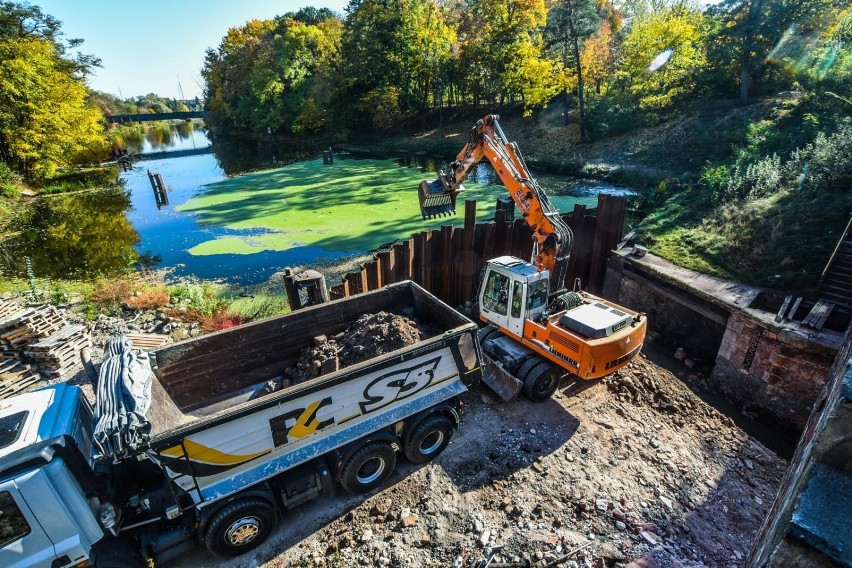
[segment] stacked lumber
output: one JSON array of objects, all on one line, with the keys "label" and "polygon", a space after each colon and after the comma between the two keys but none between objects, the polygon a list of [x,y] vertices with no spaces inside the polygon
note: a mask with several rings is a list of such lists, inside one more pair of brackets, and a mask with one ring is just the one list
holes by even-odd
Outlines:
[{"label": "stacked lumber", "polygon": [[80,351],[84,348],[91,349],[92,345],[85,325],[67,325],[58,331],[27,346],[24,351],[24,355],[28,361],[32,362],[44,376],[53,379],[63,379],[69,377],[81,367]]},{"label": "stacked lumber", "polygon": [[29,343],[37,341],[54,333],[66,325],[65,320],[51,304],[32,307],[24,307],[0,319],[0,357],[9,358],[21,358],[23,348]]},{"label": "stacked lumber", "polygon": [[21,307],[18,303],[8,300],[0,300],[0,320],[8,316],[21,309]]},{"label": "stacked lumber", "polygon": [[40,375],[28,365],[16,360],[10,359],[0,359],[0,399],[8,398],[24,390],[41,379]]}]

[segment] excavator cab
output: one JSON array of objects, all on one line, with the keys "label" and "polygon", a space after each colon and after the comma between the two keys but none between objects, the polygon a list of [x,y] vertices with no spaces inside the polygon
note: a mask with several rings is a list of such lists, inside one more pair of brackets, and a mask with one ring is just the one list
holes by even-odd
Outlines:
[{"label": "excavator cab", "polygon": [[456,204],[457,196],[464,191],[464,187],[459,185],[457,189],[451,189],[443,180],[443,172],[439,172],[438,178],[432,181],[424,180],[419,185],[419,196],[421,213],[424,220],[440,217],[455,215]]}]

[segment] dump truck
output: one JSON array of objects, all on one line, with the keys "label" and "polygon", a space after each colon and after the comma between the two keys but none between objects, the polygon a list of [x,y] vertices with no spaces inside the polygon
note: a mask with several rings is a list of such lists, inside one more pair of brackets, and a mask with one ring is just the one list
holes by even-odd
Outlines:
[{"label": "dump truck", "polygon": [[[145,355],[137,351],[119,351],[103,363],[96,388],[99,398],[93,408],[78,386],[62,383],[0,402],[0,567],[157,566],[200,544],[220,557],[237,556],[257,546],[271,533],[281,513],[340,486],[353,494],[375,490],[393,471],[399,455],[422,464],[441,454],[459,423],[460,396],[481,377],[476,325],[411,281],[161,347]],[[264,387],[298,359],[300,351],[320,335],[335,336],[364,314],[383,311],[406,315],[429,324],[435,334],[416,343],[266,394]],[[139,396],[112,417],[104,409],[114,405],[110,393],[122,396],[138,391]],[[150,364],[148,383],[133,382],[133,368]],[[116,364],[117,384],[104,385],[104,368]],[[104,421],[121,429],[103,429]]]}]

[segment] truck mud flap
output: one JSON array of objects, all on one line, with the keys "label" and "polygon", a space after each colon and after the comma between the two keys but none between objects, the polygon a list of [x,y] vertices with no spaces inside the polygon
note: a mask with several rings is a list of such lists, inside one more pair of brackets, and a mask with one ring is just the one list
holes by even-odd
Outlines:
[{"label": "truck mud flap", "polygon": [[523,387],[523,383],[504,369],[500,363],[492,359],[487,355],[483,353],[482,357],[483,367],[482,380],[486,384],[499,396],[506,402],[510,401],[516,397]]}]

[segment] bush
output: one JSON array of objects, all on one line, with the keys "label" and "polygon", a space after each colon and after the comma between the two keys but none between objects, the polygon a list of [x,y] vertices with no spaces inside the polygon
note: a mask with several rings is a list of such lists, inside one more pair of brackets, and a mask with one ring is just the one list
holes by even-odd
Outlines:
[{"label": "bush", "polygon": [[0,162],[0,196],[8,198],[17,198],[20,194],[20,186],[22,182],[20,176],[16,173],[4,162]]},{"label": "bush", "polygon": [[248,319],[238,314],[234,314],[226,308],[220,308],[210,315],[202,317],[200,321],[200,327],[205,331],[212,332],[231,328],[242,324],[247,323]]},{"label": "bush", "polygon": [[589,105],[586,112],[588,132],[593,139],[598,139],[623,133],[648,124],[648,118],[641,113],[636,105],[629,101],[619,102],[607,96],[593,101]]},{"label": "bush", "polygon": [[137,310],[156,309],[162,308],[168,305],[170,301],[170,296],[164,285],[150,287],[137,292],[124,300],[125,305]]},{"label": "bush", "polygon": [[124,299],[128,297],[132,294],[132,288],[131,283],[128,279],[124,278],[113,279],[109,278],[99,278],[95,283],[95,288],[92,294],[91,299],[100,306],[113,306],[117,305]]}]

